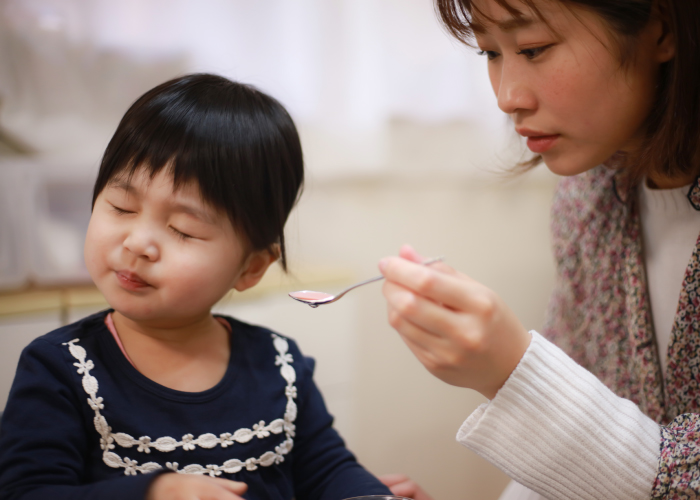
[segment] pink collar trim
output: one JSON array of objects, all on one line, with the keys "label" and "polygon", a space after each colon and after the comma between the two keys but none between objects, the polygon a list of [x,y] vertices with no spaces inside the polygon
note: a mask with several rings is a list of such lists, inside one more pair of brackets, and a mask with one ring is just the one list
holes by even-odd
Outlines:
[{"label": "pink collar trim", "polygon": [[120,338],[113,321],[111,312],[107,314],[104,320],[105,324],[112,335],[115,341],[123,354],[132,366],[134,366],[133,361],[129,357],[124,348]]}]

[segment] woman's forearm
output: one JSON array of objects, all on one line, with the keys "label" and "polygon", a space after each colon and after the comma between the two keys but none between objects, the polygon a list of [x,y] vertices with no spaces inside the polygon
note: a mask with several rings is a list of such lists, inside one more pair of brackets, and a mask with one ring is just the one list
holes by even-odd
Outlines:
[{"label": "woman's forearm", "polygon": [[533,341],[520,363],[504,386],[490,403],[482,405],[465,421],[457,436],[458,441],[502,469],[515,480],[548,498],[587,499],[613,498],[648,499],[657,474],[660,449],[660,426],[641,412],[633,402],[618,397],[594,376],[534,331]]}]

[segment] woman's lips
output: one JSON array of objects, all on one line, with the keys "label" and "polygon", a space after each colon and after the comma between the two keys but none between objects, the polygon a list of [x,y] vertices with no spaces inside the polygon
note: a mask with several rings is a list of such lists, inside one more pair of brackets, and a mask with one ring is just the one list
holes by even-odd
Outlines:
[{"label": "woman's lips", "polygon": [[122,287],[128,290],[141,290],[145,288],[151,286],[136,274],[128,271],[117,271],[116,276],[119,283]]},{"label": "woman's lips", "polygon": [[556,135],[541,135],[531,136],[527,137],[527,145],[530,150],[535,153],[544,153],[553,147],[554,144],[559,137],[557,133]]}]

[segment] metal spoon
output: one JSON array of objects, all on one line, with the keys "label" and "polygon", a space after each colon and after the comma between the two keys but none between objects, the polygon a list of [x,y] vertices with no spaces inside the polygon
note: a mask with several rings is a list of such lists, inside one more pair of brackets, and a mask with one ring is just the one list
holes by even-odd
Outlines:
[{"label": "metal spoon", "polygon": [[[307,290],[294,292],[290,292],[289,296],[294,299],[315,308],[321,305],[328,304],[337,301],[347,293],[352,290],[363,285],[378,281],[385,277],[381,275],[376,277],[363,281],[357,283],[347,288],[336,295],[332,295],[327,293]],[[444,256],[441,256],[423,261],[422,265],[429,265],[444,260]]]}]

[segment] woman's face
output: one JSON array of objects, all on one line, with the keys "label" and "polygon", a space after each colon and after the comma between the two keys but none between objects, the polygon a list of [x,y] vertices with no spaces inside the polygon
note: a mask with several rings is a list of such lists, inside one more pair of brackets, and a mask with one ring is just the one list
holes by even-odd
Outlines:
[{"label": "woman's face", "polygon": [[500,109],[511,117],[518,133],[527,138],[527,145],[533,152],[541,154],[548,168],[558,175],[574,175],[588,170],[604,162],[617,152],[633,150],[641,142],[643,125],[652,108],[660,64],[673,57],[672,41],[664,34],[661,22],[651,21],[639,36],[633,59],[622,68],[616,46],[611,39],[605,24],[597,14],[553,0],[542,0],[535,3],[546,24],[524,5],[515,1],[510,4],[520,9],[524,17],[515,18],[493,0],[474,0],[476,8],[495,22],[488,22],[476,14],[475,20],[482,29],[474,29],[478,45],[488,58],[489,75]]}]

